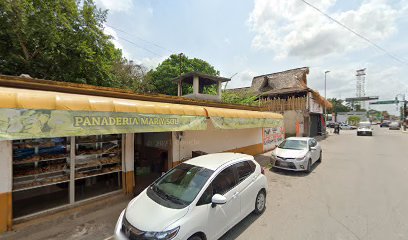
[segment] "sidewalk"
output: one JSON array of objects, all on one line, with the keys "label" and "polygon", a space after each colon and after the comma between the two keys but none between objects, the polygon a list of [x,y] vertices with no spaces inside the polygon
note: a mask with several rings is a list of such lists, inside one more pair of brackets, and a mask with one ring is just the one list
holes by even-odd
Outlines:
[{"label": "sidewalk", "polygon": [[19,239],[20,240],[53,240],[57,239],[72,240],[92,240],[105,239],[112,236],[116,222],[121,212],[127,205],[131,199],[119,193],[96,202],[92,202],[70,209],[19,223],[13,226],[13,231],[0,235],[0,239],[9,240]]}]

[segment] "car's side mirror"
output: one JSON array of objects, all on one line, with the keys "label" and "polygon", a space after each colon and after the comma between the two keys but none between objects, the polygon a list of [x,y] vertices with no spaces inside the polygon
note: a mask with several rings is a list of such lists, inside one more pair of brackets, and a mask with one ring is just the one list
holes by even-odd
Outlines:
[{"label": "car's side mirror", "polygon": [[213,209],[216,205],[221,205],[226,203],[227,201],[227,199],[223,196],[219,194],[215,194],[212,198],[212,205]]}]

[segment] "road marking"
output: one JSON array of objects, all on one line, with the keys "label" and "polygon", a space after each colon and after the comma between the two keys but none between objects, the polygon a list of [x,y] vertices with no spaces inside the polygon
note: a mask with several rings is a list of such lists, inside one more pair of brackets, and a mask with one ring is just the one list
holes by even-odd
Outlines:
[{"label": "road marking", "polygon": [[110,237],[103,239],[106,240],[113,240],[114,239],[113,236],[110,236]]}]

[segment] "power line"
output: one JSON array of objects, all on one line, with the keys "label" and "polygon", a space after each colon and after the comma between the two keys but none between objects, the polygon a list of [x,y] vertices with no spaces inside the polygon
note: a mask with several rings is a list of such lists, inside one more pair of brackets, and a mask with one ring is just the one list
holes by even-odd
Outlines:
[{"label": "power line", "polygon": [[151,41],[147,40],[135,35],[136,34],[132,34],[127,32],[123,30],[112,26],[107,24],[105,24],[106,26],[118,31],[124,33],[128,35],[136,38],[140,40],[155,46],[156,47],[160,48],[171,53],[173,53],[174,52],[162,46]]},{"label": "power line", "polygon": [[357,36],[369,43],[395,60],[400,63],[404,64],[408,64],[408,62],[406,62],[397,57],[389,52],[385,49],[374,42],[355,31],[337,20],[332,17],[318,8],[308,2],[304,0],[299,0],[301,1],[325,16],[336,23]]},{"label": "power line", "polygon": [[161,57],[163,56],[159,54],[144,47],[139,45],[138,44],[127,39],[119,36],[117,38],[121,39],[131,44],[132,44],[137,47],[142,49],[155,55],[159,57]]}]

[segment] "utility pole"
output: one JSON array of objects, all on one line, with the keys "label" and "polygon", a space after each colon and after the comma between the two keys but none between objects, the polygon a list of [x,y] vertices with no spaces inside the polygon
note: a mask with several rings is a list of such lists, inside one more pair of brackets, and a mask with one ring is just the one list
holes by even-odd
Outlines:
[{"label": "utility pole", "polygon": [[179,67],[180,67],[179,71],[180,71],[179,73],[180,77],[179,84],[179,89],[178,96],[182,96],[182,76],[181,78],[182,72],[182,59],[183,53],[180,53],[179,56]]},{"label": "utility pole", "polygon": [[[325,99],[327,102],[327,73],[331,72],[329,71],[325,71]],[[327,111],[326,102],[324,105],[325,122],[327,125]]]}]

